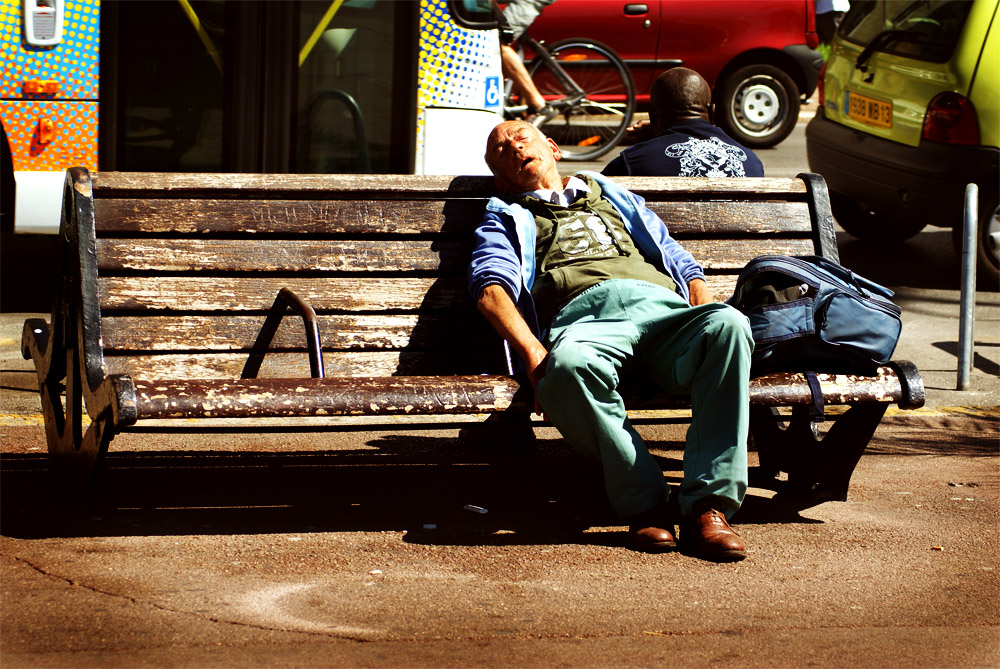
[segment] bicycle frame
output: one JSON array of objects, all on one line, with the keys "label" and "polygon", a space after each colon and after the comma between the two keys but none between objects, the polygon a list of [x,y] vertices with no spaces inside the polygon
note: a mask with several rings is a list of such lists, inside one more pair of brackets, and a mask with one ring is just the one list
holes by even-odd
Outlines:
[{"label": "bicycle frame", "polygon": [[[634,108],[634,86],[625,63],[607,46],[587,38],[571,38],[554,43],[551,48],[524,33],[521,44],[533,50],[536,57],[527,65],[528,73],[544,97],[548,110],[544,116],[531,116],[531,122],[560,145],[565,160],[588,160],[601,156],[615,146],[623,136]],[[526,118],[532,110],[525,104],[511,105],[512,82],[508,79],[505,83],[504,110],[507,119]]]},{"label": "bicycle frame", "polygon": [[[562,86],[571,91],[571,95],[567,95],[563,99],[550,102],[551,106],[558,109],[567,109],[577,104],[585,97],[585,93],[579,86],[565,71],[558,62],[545,47],[543,43],[537,41],[526,32],[519,38],[535,53],[536,58],[540,58],[547,64]],[[518,105],[514,106],[504,106],[505,114],[512,115],[521,114],[529,110],[527,105]],[[509,96],[509,80],[505,85],[505,93]]]}]

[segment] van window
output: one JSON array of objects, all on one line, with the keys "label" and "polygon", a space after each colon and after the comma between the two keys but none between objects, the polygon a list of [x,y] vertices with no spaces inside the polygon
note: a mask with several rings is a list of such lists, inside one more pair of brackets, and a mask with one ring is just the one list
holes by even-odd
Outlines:
[{"label": "van window", "polygon": [[495,6],[495,0],[449,0],[449,9],[452,16],[459,25],[472,29],[495,29],[497,25],[496,16],[493,10],[499,11]]},{"label": "van window", "polygon": [[876,41],[874,49],[883,52],[929,62],[942,63],[950,60],[973,3],[950,0],[865,0],[853,2],[837,33],[842,39],[867,47]]}]

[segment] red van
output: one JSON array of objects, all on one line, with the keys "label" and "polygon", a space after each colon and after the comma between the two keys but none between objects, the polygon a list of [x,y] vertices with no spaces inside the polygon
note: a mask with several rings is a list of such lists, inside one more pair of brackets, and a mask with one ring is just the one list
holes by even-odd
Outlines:
[{"label": "red van", "polygon": [[739,142],[754,149],[774,146],[788,136],[796,122],[801,100],[814,94],[822,59],[816,48],[814,0],[647,0],[638,3],[625,0],[556,0],[534,21],[529,32],[535,39],[551,43],[569,37],[589,37],[612,47],[630,67],[639,103],[647,102],[652,81],[664,70],[681,65],[697,71],[713,86],[716,106],[716,123]]}]

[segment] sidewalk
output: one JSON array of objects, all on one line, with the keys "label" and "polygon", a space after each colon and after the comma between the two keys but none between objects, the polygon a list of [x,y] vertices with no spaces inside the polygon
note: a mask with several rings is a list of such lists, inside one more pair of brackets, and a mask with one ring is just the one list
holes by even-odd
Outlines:
[{"label": "sidewalk", "polygon": [[[854,476],[849,501],[796,510],[761,488],[752,488],[735,522],[751,553],[743,563],[716,565],[678,554],[646,555],[624,548],[624,530],[592,492],[601,488],[598,474],[546,429],[535,453],[496,452],[457,444],[454,431],[244,435],[239,446],[218,435],[185,435],[183,452],[171,451],[177,435],[127,434],[116,439],[106,494],[90,512],[55,498],[47,485],[44,435],[40,427],[3,427],[3,468],[0,477],[0,581],[0,665],[13,667],[486,666],[994,667],[1000,665],[1000,536],[1000,479],[997,456],[1000,419],[949,415],[887,418]],[[684,425],[643,426],[672,483],[678,482]],[[466,511],[467,503],[487,509],[485,514]]]},{"label": "sidewalk", "polygon": [[[996,379],[985,362],[974,378],[988,390],[961,394],[935,387],[937,359],[927,367],[927,342],[939,341],[931,302],[913,306],[928,337],[909,338],[929,384],[929,409],[887,416],[854,475],[848,501],[798,510],[767,489],[752,487],[735,522],[751,553],[741,564],[715,565],[678,554],[650,556],[624,548],[624,530],[599,498],[600,475],[566,446],[549,427],[541,430],[538,452],[502,452],[461,445],[453,428],[417,431],[364,429],[313,434],[124,434],[115,439],[105,491],[90,510],[59,497],[50,486],[44,436],[30,369],[15,353],[21,315],[3,314],[0,326],[0,457],[0,663],[3,667],[280,666],[671,666],[992,667],[1000,665],[1000,467],[1000,417],[993,401]],[[685,423],[640,426],[674,485],[679,482]],[[488,510],[484,515],[464,509],[471,504]]]}]

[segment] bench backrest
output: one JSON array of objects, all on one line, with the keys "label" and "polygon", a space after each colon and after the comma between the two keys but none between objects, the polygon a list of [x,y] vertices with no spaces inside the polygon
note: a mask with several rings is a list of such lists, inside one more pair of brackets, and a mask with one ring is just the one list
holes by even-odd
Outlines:
[{"label": "bench backrest", "polygon": [[[266,315],[281,287],[290,287],[317,311],[327,376],[369,376],[503,373],[503,363],[494,337],[467,294],[465,278],[473,231],[494,188],[491,179],[479,177],[99,173],[93,177],[92,211],[102,343],[107,373],[129,373],[139,378],[238,378]],[[825,184],[812,175],[804,179],[707,179],[622,178],[618,182],[640,195],[705,267],[713,290],[721,300],[731,294],[738,272],[750,258],[766,253],[818,254],[837,259]],[[286,316],[260,369],[259,376],[302,377],[310,375],[302,320]],[[71,217],[87,219],[86,201],[76,206]],[[86,199],[86,188],[77,188],[74,197]]]}]

